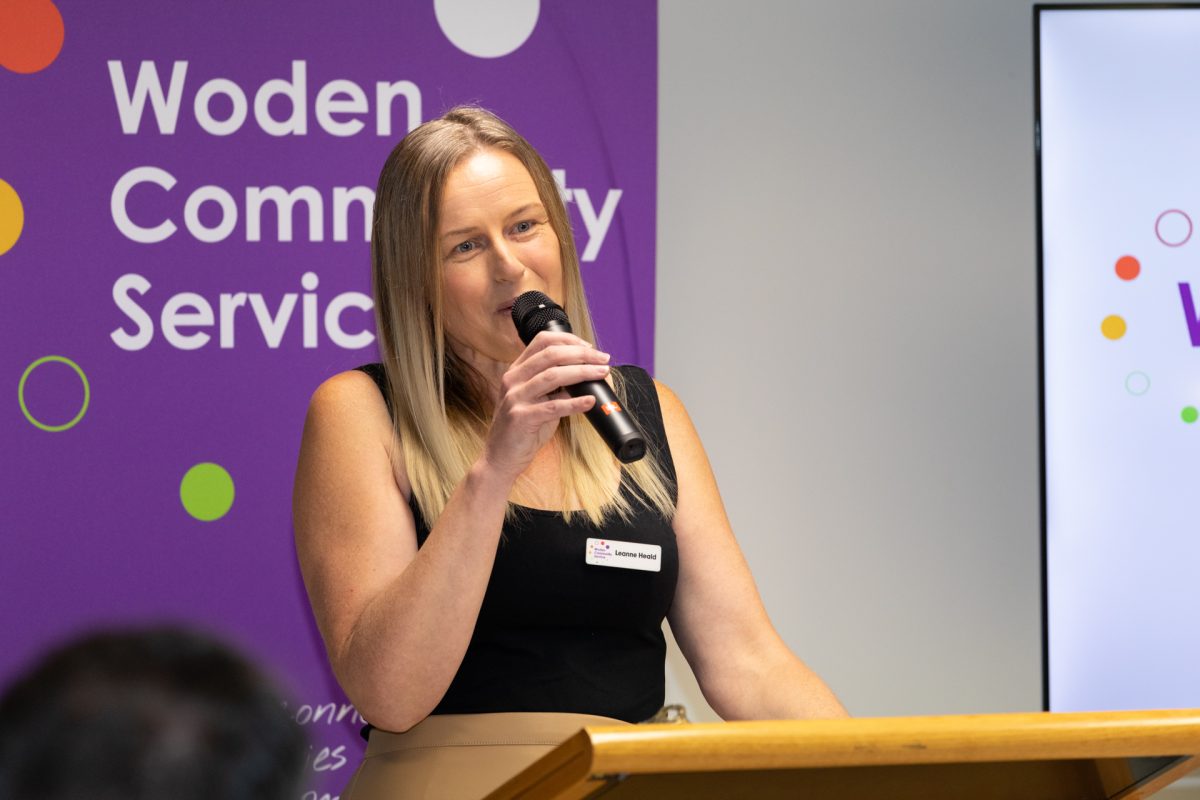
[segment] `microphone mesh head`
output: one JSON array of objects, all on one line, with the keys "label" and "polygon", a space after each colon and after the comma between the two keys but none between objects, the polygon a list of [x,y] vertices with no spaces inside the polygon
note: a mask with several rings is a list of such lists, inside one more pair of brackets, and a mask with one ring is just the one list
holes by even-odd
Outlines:
[{"label": "microphone mesh head", "polygon": [[543,293],[536,291],[530,291],[522,294],[515,299],[511,310],[512,318],[522,340],[527,346],[539,332],[546,329],[547,324],[552,321],[557,321],[569,327],[569,321],[564,310]]}]

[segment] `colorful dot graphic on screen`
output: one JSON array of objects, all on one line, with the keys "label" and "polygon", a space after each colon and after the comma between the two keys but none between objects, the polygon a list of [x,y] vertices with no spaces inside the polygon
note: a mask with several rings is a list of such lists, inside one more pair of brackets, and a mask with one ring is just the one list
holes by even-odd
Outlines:
[{"label": "colorful dot graphic on screen", "polygon": [[1183,245],[1191,238],[1193,231],[1193,224],[1190,218],[1184,211],[1177,209],[1168,209],[1160,214],[1155,222],[1155,233],[1160,242],[1169,247],[1178,247]]},{"label": "colorful dot graphic on screen", "polygon": [[1115,315],[1109,315],[1101,322],[1101,332],[1107,338],[1111,340],[1119,340],[1125,335],[1127,328],[1125,320],[1121,316]]},{"label": "colorful dot graphic on screen", "polygon": [[0,65],[14,72],[24,74],[35,73],[44,69],[54,62],[62,49],[65,31],[63,20],[59,11],[51,0],[3,0],[0,4]]},{"label": "colorful dot graphic on screen", "polygon": [[1125,386],[1128,393],[1135,396],[1140,396],[1145,394],[1149,391],[1151,383],[1149,376],[1139,370],[1131,373],[1126,377]]},{"label": "colorful dot graphic on screen", "polygon": [[1137,258],[1127,255],[1118,259],[1115,265],[1115,271],[1118,277],[1126,281],[1131,281],[1135,279],[1139,276],[1141,269],[1141,265]]},{"label": "colorful dot graphic on screen", "polygon": [[234,485],[231,475],[217,463],[203,462],[195,465],[186,472],[180,484],[180,498],[187,513],[196,519],[202,521],[212,521],[222,518],[230,509],[234,500]]},{"label": "colorful dot graphic on screen", "polygon": [[1200,416],[1200,413],[1195,406],[1188,406],[1181,410],[1181,418],[1185,423],[1190,424],[1195,423]]},{"label": "colorful dot graphic on screen", "polygon": [[16,243],[20,237],[24,223],[24,210],[19,196],[13,187],[0,178],[0,256],[9,251]]},{"label": "colorful dot graphic on screen", "polygon": [[[90,386],[85,373],[73,360],[62,356],[52,355],[40,358],[29,365],[25,370],[18,383],[18,403],[23,414],[30,423],[41,430],[49,432],[60,432],[71,429],[82,420],[90,402]],[[63,363],[75,372],[82,384],[82,403],[76,415],[67,422],[60,424],[52,424],[37,418],[29,408],[26,401],[26,386],[33,372],[47,363]]]}]

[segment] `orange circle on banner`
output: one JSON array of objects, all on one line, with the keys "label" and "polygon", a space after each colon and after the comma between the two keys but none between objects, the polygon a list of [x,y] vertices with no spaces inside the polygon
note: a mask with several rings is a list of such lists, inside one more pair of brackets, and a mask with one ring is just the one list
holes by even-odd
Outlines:
[{"label": "orange circle on banner", "polygon": [[1138,277],[1140,273],[1140,263],[1135,257],[1126,255],[1118,259],[1115,266],[1115,270],[1118,277],[1126,281],[1131,281]]},{"label": "orange circle on banner", "polygon": [[3,0],[0,4],[0,65],[14,72],[25,74],[37,72],[49,66],[59,56],[64,40],[65,30],[62,16],[52,0]]}]

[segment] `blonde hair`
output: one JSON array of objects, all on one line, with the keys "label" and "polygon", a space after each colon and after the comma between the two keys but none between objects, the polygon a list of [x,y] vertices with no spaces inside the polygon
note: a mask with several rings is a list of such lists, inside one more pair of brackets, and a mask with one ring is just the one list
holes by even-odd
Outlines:
[{"label": "blonde hair", "polygon": [[[503,120],[478,107],[457,107],[411,131],[392,151],[381,170],[374,209],[371,251],[378,338],[396,434],[403,445],[404,463],[412,490],[424,518],[432,527],[454,489],[480,454],[490,424],[491,402],[479,374],[446,346],[440,255],[436,247],[439,206],[447,177],[467,156],[485,149],[497,149],[516,157],[529,172],[559,242],[563,279],[563,305],[577,336],[595,344],[594,332],[583,289],[576,249],[565,206],[549,169],[534,148]],[[610,482],[617,460],[580,414],[560,422],[556,435],[560,446],[564,520],[581,511],[596,525],[612,513],[627,521],[633,510],[627,497]],[[622,484],[633,484],[635,500],[669,518],[675,510],[664,469],[650,450],[644,459],[622,467]],[[623,405],[627,399],[623,379],[613,370],[613,387]],[[567,508],[573,499],[581,508]]]}]

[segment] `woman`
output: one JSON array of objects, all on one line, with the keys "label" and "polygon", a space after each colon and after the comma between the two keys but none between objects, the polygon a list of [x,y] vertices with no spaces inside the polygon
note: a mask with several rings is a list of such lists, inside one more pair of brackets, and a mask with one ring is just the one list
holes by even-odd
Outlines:
[{"label": "woman", "polygon": [[[544,161],[508,124],[478,108],[458,108],[412,131],[393,151],[382,170],[375,204],[372,258],[382,368],[352,371],[326,381],[312,396],[297,473],[294,508],[297,549],[307,589],[335,674],[350,699],[373,726],[366,758],[343,798],[482,795],[586,724],[642,721],[663,704],[664,615],[714,709],[726,719],[834,716],[846,713],[826,686],[791,653],[771,626],[732,533],[698,437],[676,395],[635,368],[612,368],[594,340],[565,207]],[[606,378],[647,435],[650,453],[630,466],[618,463],[581,415],[594,400],[570,397],[560,387]],[[577,334],[542,332],[525,348],[509,315],[515,296],[539,290],[563,306]],[[660,553],[659,571],[627,570],[584,563],[588,538],[627,542]],[[490,749],[460,745],[492,739],[521,744]]]}]

